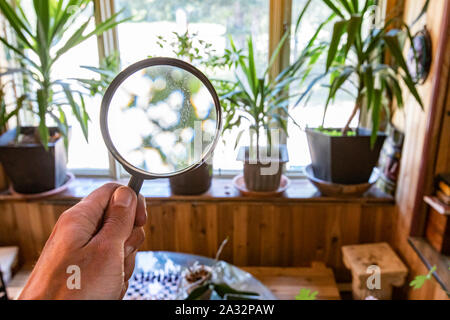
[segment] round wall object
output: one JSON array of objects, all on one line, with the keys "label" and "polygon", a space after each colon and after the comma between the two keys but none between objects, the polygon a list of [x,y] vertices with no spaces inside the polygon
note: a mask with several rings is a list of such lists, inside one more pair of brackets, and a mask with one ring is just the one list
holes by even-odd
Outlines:
[{"label": "round wall object", "polygon": [[413,79],[416,84],[423,84],[426,80],[429,74],[431,66],[432,58],[432,42],[430,34],[425,27],[415,35],[412,40],[412,44],[407,57],[407,62],[409,70]]}]

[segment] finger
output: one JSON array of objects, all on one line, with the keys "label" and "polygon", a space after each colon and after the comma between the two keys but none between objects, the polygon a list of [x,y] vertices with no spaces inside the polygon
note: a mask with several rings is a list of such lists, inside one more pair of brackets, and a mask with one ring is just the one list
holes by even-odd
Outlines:
[{"label": "finger", "polygon": [[128,289],[129,283],[130,282],[126,281],[123,286],[120,297],[120,299],[123,299]]},{"label": "finger", "polygon": [[128,187],[119,187],[114,193],[111,199],[105,214],[103,225],[98,235],[105,238],[109,241],[117,241],[123,243],[131,236],[136,215],[137,197],[134,191]]},{"label": "finger", "polygon": [[136,252],[134,252],[134,253],[130,255],[125,259],[124,266],[124,277],[125,281],[128,281],[131,277],[134,271],[135,265]]},{"label": "finger", "polygon": [[147,221],[146,201],[144,197],[141,195],[139,195],[138,200],[136,215],[135,224],[136,227],[140,227],[145,225]]},{"label": "finger", "polygon": [[[57,227],[72,228],[82,238],[87,238],[83,241],[87,242],[98,230],[102,222],[105,211],[111,198],[114,193],[121,185],[113,183],[108,183],[93,192],[81,201],[79,203],[63,213],[58,221]],[[70,233],[69,231],[65,233]]]},{"label": "finger", "polygon": [[127,240],[124,247],[125,249],[125,253],[124,255],[126,259],[130,254],[131,254],[140,248],[145,239],[145,232],[143,228],[141,227],[135,227],[129,238]]}]

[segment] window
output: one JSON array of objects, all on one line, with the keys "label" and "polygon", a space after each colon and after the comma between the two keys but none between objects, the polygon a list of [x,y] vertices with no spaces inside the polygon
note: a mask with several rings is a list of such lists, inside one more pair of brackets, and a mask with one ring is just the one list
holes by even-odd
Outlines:
[{"label": "window", "polygon": [[[305,15],[297,34],[291,40],[291,61],[298,57],[299,53],[313,36],[320,24],[328,18],[332,12],[325,4],[320,1],[313,1],[308,9],[309,14]],[[292,111],[292,115],[296,122],[304,126],[315,127],[321,126],[328,93],[327,87],[317,88],[312,98],[305,105],[301,105],[297,107]],[[290,120],[289,129],[289,136],[287,142],[290,159],[287,169],[291,171],[299,171],[303,167],[311,163],[310,155],[307,141],[306,134],[302,131]],[[352,97],[346,93],[340,92],[334,104],[329,106],[325,120],[325,126],[338,128],[345,126],[347,120],[354,106],[354,101]],[[293,29],[295,29],[295,24],[299,14],[307,2],[307,0],[294,0],[292,10]],[[326,55],[323,55],[315,66],[314,69],[309,77],[311,80],[316,76],[325,71],[326,59]],[[333,29],[333,23],[329,23],[323,30],[317,41],[329,41],[332,35]],[[356,117],[351,126],[357,126],[357,117]]]},{"label": "window", "polygon": [[[101,96],[94,97],[86,97],[85,100],[91,121],[89,127],[89,138],[87,143],[84,137],[81,128],[74,117],[71,113],[67,113],[69,123],[73,124],[72,127],[69,148],[68,167],[76,172],[86,174],[108,174],[109,170],[109,164],[108,153],[101,135],[99,123],[99,115],[101,103]],[[99,62],[97,39],[93,37],[70,51],[59,61],[55,65],[53,70],[55,77],[67,79],[74,78],[92,78],[93,74],[89,71],[79,66],[98,66]],[[92,26],[95,22],[92,19]]]},{"label": "window", "polygon": [[[120,10],[124,10],[125,15],[134,16],[133,20],[119,25],[116,30],[102,37],[103,42],[93,38],[72,50],[55,65],[53,72],[56,78],[89,78],[95,75],[79,66],[98,66],[100,58],[117,51],[120,56],[122,69],[133,63],[151,56],[173,56],[172,49],[166,46],[161,47],[158,43],[161,37],[169,40],[174,38],[174,32],[195,34],[196,38],[204,40],[212,44],[218,55],[224,53],[230,34],[238,47],[245,48],[246,37],[252,34],[257,56],[257,68],[263,71],[268,62],[269,36],[270,21],[276,16],[283,20],[283,15],[270,12],[270,8],[280,8],[272,4],[279,0],[161,0],[96,0],[91,3],[93,15],[95,2],[96,17],[107,17]],[[117,178],[120,174],[107,151],[101,136],[98,119],[101,101],[101,97],[94,97],[86,101],[91,120],[89,128],[89,144],[85,141],[81,130],[74,119],[69,119],[73,125],[70,143],[68,166],[77,174],[111,175]],[[321,1],[313,1],[298,33],[291,37],[290,58],[293,61],[321,23],[332,13]],[[287,170],[299,174],[302,168],[311,162],[305,133],[290,121],[288,129],[289,135],[287,142],[290,158]],[[299,123],[313,127],[321,125],[327,92],[326,88],[320,88],[305,106],[300,106],[292,111],[293,118]],[[228,143],[219,143],[215,153],[214,167],[220,174],[242,169],[242,164],[236,161],[237,150],[233,147],[239,130],[235,130],[226,134],[223,140]],[[343,126],[353,107],[353,97],[342,92],[334,105],[340,104],[338,109],[330,105],[325,122],[326,126],[337,127]],[[287,11],[291,12],[293,28],[299,13],[308,0],[292,0],[292,6]],[[325,68],[325,54],[314,68],[310,77],[323,72]],[[320,35],[321,40],[328,40],[331,36],[333,26],[331,22]],[[220,77],[233,77],[232,72],[221,72]],[[208,77],[217,76],[214,71],[209,70]],[[242,138],[240,145],[248,144],[248,139]],[[291,1],[285,1],[290,6]],[[282,21],[277,22],[282,26]]]},{"label": "window", "polygon": [[[86,96],[85,100],[88,112],[91,119],[89,127],[89,142],[86,142],[80,126],[71,112],[67,112],[68,123],[72,125],[70,138],[68,158],[68,167],[76,173],[87,174],[107,175],[109,171],[109,164],[108,153],[101,136],[99,125],[99,114],[101,101],[101,97],[97,97],[91,98]],[[97,66],[99,63],[98,46],[96,37],[92,37],[69,51],[56,62],[52,69],[51,78],[58,79],[92,78],[93,74],[80,66]],[[26,0],[21,2],[30,20],[30,23],[35,24],[35,21],[32,20],[35,16],[33,5],[31,0]],[[85,17],[81,21],[87,21],[94,13],[94,6],[92,2],[84,13]],[[93,18],[86,31],[87,32],[93,29],[95,22]],[[75,22],[73,26],[75,30],[81,26],[79,22]],[[74,80],[72,89],[79,90]],[[31,59],[39,59],[29,53]],[[49,116],[48,123],[53,123]],[[69,39],[62,38],[63,43]]]},{"label": "window", "polygon": [[[223,54],[228,40],[228,35],[232,36],[237,46],[244,47],[248,35],[252,33],[257,55],[257,66],[260,70],[264,69],[268,59],[269,0],[195,0],[187,2],[183,0],[167,0],[163,1],[145,0],[128,1],[124,0],[116,0],[116,10],[125,9],[127,14],[135,16],[139,22],[131,22],[119,25],[118,30],[119,50],[123,67],[150,56],[173,56],[172,50],[166,46],[162,48],[158,45],[159,37],[166,39],[174,39],[174,31],[182,35],[187,29],[190,34],[196,34],[196,38],[200,39],[212,44],[218,55]],[[237,150],[234,150],[234,143],[240,130],[236,128],[235,130],[227,134],[215,150],[214,168],[222,171],[233,170],[239,170],[242,166],[236,159]],[[220,77],[233,79],[231,72],[227,74],[220,73]],[[214,71],[209,70],[206,74],[210,77],[215,76]]]}]

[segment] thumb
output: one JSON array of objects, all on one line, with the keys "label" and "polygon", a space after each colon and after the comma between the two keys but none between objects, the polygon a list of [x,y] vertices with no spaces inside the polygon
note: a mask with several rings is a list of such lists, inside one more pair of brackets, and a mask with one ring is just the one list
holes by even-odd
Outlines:
[{"label": "thumb", "polygon": [[104,217],[103,227],[98,234],[109,240],[115,239],[119,241],[126,241],[129,237],[133,229],[135,219],[137,203],[137,197],[134,191],[127,187],[119,187],[114,193],[110,201]]}]

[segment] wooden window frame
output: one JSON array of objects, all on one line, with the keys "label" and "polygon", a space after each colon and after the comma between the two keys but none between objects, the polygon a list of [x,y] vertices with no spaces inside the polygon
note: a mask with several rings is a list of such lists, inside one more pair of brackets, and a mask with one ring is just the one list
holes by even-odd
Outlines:
[{"label": "wooden window frame", "polygon": [[[291,27],[292,19],[292,6],[293,0],[267,0],[269,3],[269,27],[268,60],[277,47],[286,31]],[[95,177],[108,177],[116,180],[125,177],[127,174],[109,153],[109,169],[72,169],[72,172],[78,176]],[[118,32],[117,27],[97,37],[99,58],[102,59],[114,52],[119,52]],[[94,12],[95,20],[97,24],[112,16],[116,12],[115,4],[115,0],[94,0]],[[275,62],[270,73],[270,77],[276,77],[283,69],[289,65],[290,61],[290,43],[289,38],[282,49],[279,57]],[[235,175],[236,172],[232,172],[224,170],[219,170],[220,177]],[[389,3],[394,3],[401,0],[380,0],[388,2],[387,6],[389,9]],[[282,141],[287,144],[287,135],[282,135]],[[294,178],[304,175],[293,173]]]},{"label": "wooden window frame", "polygon": [[[269,0],[269,6],[269,59],[272,54],[281,40],[284,34],[291,25],[292,7],[292,0]],[[109,172],[107,175],[104,171],[84,169],[72,170],[77,176],[97,176],[101,177],[108,176],[114,179],[125,178],[127,174],[109,152]],[[117,32],[117,27],[98,37],[98,48],[99,58],[102,59],[114,52],[119,52],[119,44]],[[94,0],[94,13],[97,24],[111,16],[116,12],[115,7],[115,0]],[[271,74],[273,78],[290,63],[290,42],[286,41],[279,58],[274,64]],[[237,173],[226,170],[219,170],[219,175],[223,177],[233,176]],[[282,139],[286,142],[287,137],[283,135]]]}]

